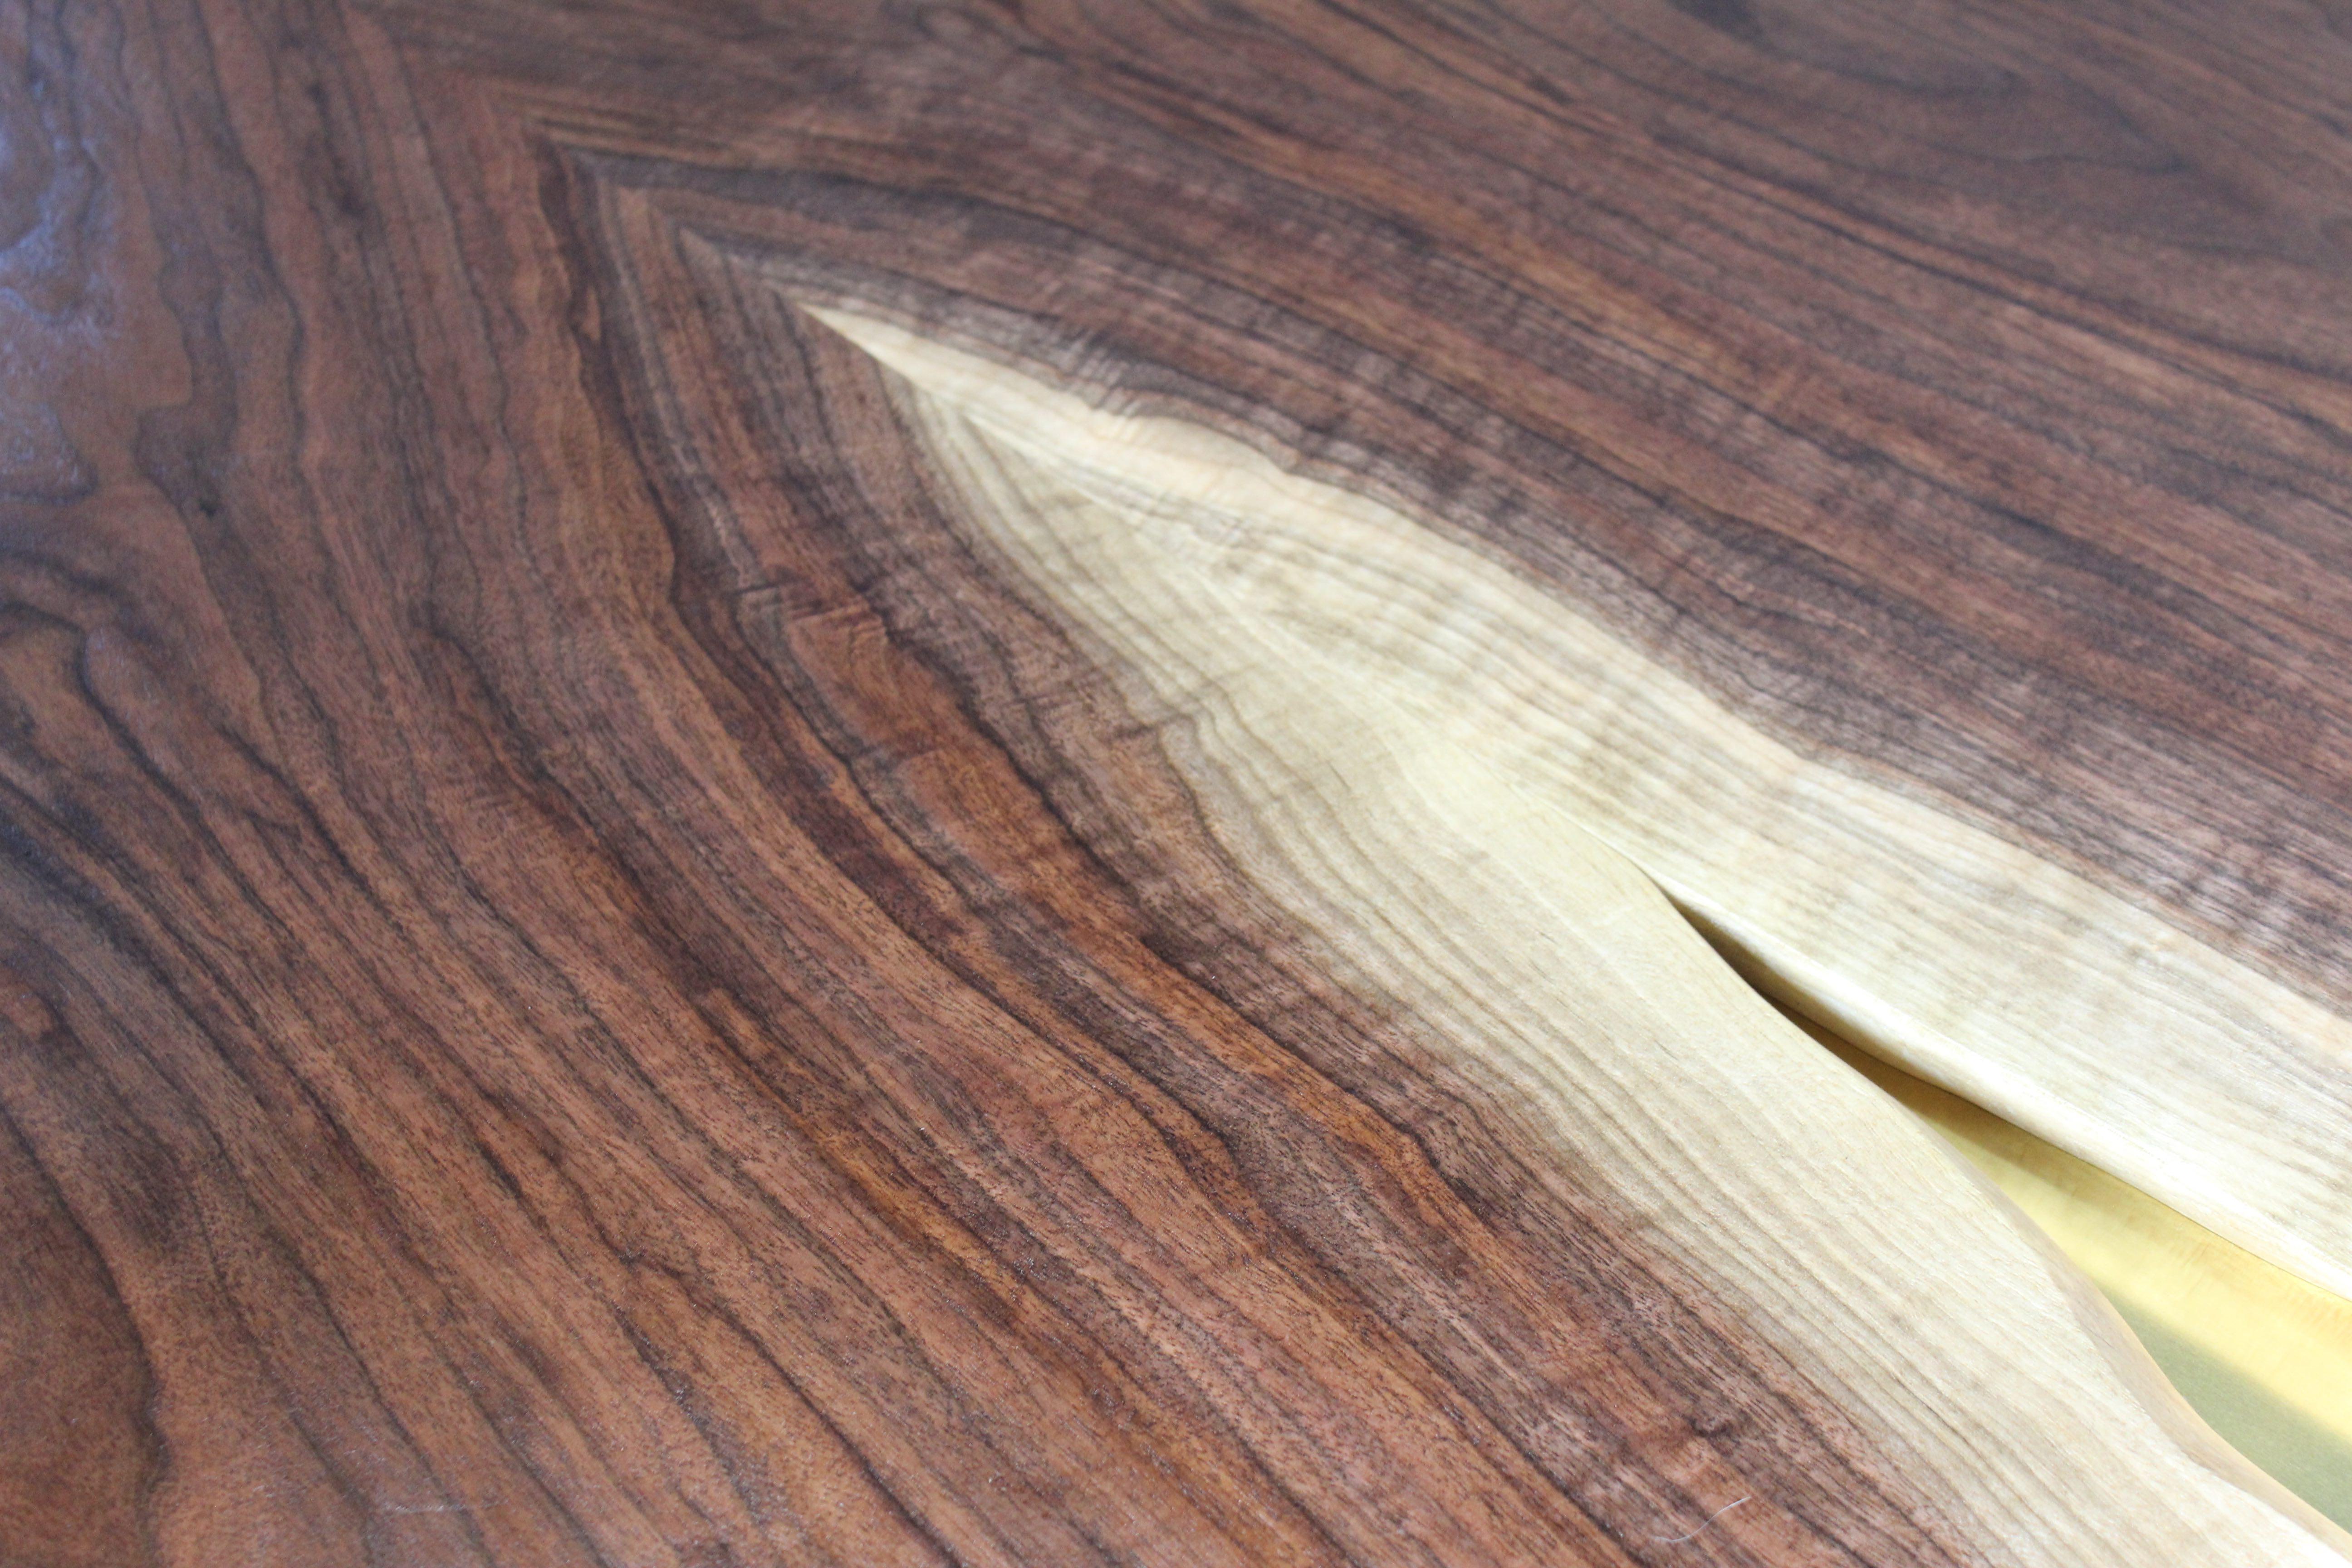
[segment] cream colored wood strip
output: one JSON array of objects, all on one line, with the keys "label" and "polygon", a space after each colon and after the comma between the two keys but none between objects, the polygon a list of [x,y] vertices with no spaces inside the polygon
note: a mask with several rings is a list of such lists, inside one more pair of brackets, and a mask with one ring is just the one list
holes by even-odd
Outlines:
[{"label": "cream colored wood strip", "polygon": [[[1118,672],[1138,713],[1158,715],[1213,831],[1353,986],[1408,1011],[1544,1143],[1597,1174],[1639,1225],[1891,1454],[1963,1537],[2019,1563],[2335,1563],[2352,1560],[2352,1542],[2221,1444],[2174,1396],[2093,1289],[1940,1140],[1781,1017],[1719,960],[1636,866],[1578,825],[1602,805],[1643,798],[1643,770],[1664,766],[1670,794],[1735,765],[1744,776],[1711,786],[1721,844],[1772,848],[1760,809],[1803,796],[1800,765],[1740,732],[1691,736],[1703,763],[1675,760],[1670,718],[1723,725],[1685,690],[1655,691],[1639,667],[1481,563],[1364,502],[1286,476],[1240,445],[1198,429],[1118,418],[1003,370],[877,324],[832,313],[828,321],[908,379],[904,405],[957,487],[977,545],[998,553]],[[1769,1554],[1775,1500],[1758,1499],[1708,1524]],[[1589,679],[1588,708],[1561,707],[1556,687]],[[1588,736],[1569,721],[1580,710],[1601,716]]]},{"label": "cream colored wood strip", "polygon": [[[2352,1024],[2074,874],[1925,805],[1790,750],[1662,666],[1497,564],[1373,500],[1289,473],[1244,444],[1181,420],[1127,417],[883,322],[832,312],[826,319],[999,441],[1052,455],[1058,483],[1119,519],[1114,546],[1147,567],[1146,584],[1116,612],[1144,626],[1172,612],[1150,574],[1185,571],[1215,586],[1217,616],[1263,618],[1296,641],[1444,717],[1449,740],[1630,857],[1722,940],[1744,950],[1785,1000],[1849,1038],[2117,1175],[2252,1250],[2339,1294],[2352,1294]],[[1092,564],[1070,555],[1030,565],[1056,592]]]}]

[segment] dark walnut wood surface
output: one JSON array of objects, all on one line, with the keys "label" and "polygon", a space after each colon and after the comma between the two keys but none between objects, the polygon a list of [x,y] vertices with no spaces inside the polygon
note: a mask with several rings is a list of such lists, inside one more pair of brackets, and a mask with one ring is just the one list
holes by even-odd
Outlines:
[{"label": "dark walnut wood surface", "polygon": [[[847,303],[1238,437],[1297,469],[1391,503],[1597,622],[1793,749],[2045,859],[2333,1014],[2352,995],[2352,6],[1610,0],[1597,5],[317,5],[152,0],[12,7],[0,46],[0,1563],[1961,1563],[2060,1561],[1993,1529],[1594,1173],[1459,1063],[1411,999],[1352,982],[1203,819],[1172,724],[971,536],[887,374],[803,307]],[[2352,1104],[2325,1058],[2281,1093]]]}]

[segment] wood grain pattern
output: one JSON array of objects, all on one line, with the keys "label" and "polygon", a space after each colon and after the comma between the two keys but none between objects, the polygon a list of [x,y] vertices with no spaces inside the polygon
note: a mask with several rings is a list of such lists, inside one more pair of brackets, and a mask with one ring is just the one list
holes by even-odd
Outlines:
[{"label": "wood grain pattern", "polygon": [[[1150,521],[1108,523],[1086,564],[1030,563],[1050,596],[1069,572],[1096,584],[1126,574],[1120,616],[1268,619],[1318,652],[1392,683],[1401,699],[1459,710],[1457,745],[1554,802],[1637,861],[1765,984],[1858,1039],[2086,1152],[2189,1212],[2215,1215],[2325,1282],[2352,1286],[2332,1244],[2342,1195],[2345,1105],[2326,1067],[2352,1056],[2352,1026],[2079,878],[1899,795],[1810,762],[1618,639],[1401,515],[1296,479],[1244,476],[1227,460],[1191,456],[1198,438],[1016,390],[997,370],[879,326],[852,331],[902,367],[925,366],[955,405],[1024,448],[1055,452],[1070,485],[1136,495],[1127,510]],[[1158,518],[1160,497],[1198,493],[1216,523]],[[1164,584],[1191,569],[1217,579],[1180,608]],[[1213,497],[1192,477],[1205,460],[1221,477]],[[2254,1148],[2271,1151],[2261,1169],[2242,1165]]]},{"label": "wood grain pattern", "polygon": [[[812,312],[848,307],[1061,397],[1162,415],[1383,517],[1549,625],[1581,624],[1811,767],[2085,893],[2061,912],[2221,976],[2195,995],[2256,1023],[2098,1037],[2004,1033],[2005,982],[1937,1026],[1948,1080],[2009,1058],[2047,1131],[2120,1167],[2147,1148],[2114,1100],[2152,1062],[2200,1086],[2197,1201],[2213,1224],[2322,1280],[2347,1260],[2347,19],[2327,6],[1166,5],[28,1],[0,26],[0,1224],[25,1267],[0,1314],[0,1563],[2332,1563],[2343,1542],[2214,1446],[1958,1167],[1759,1008],[1509,754],[1381,779],[1435,816],[1340,817],[1378,833],[1496,799],[1498,863],[1408,832],[1374,868],[1417,880],[1410,940],[1365,935],[1395,889],[1312,856],[1284,771],[1359,755],[1328,710],[1253,698],[1298,731],[1261,752],[1211,733],[1222,697],[1108,635],[1120,607],[1043,568],[908,384]],[[1525,879],[1604,908],[1557,951],[1667,954],[1632,1000],[1536,956]],[[1633,1020],[1704,1067],[1644,1135],[1638,1095],[1570,1113]],[[1724,909],[1898,1012],[1916,974]],[[1910,1196],[1860,1215],[1843,1145]],[[1494,973],[1417,958],[1493,934]],[[1737,1106],[1757,1110],[1737,1160],[1706,1143]],[[1918,1253],[1980,1264],[1949,1296]]]},{"label": "wood grain pattern", "polygon": [[[1472,646],[1491,660],[1510,621],[1480,606],[1474,568],[1373,537],[1378,510],[1298,483],[1238,443],[1175,423],[1107,414],[891,328],[827,312],[824,320],[901,374],[893,396],[953,494],[970,548],[1009,563],[1119,678],[1127,706],[1162,731],[1198,815],[1333,975],[1415,1022],[1439,1058],[1532,1122],[1531,1145],[1571,1152],[1586,1180],[1627,1207],[1628,1225],[1734,1303],[1738,1319],[1848,1401],[1850,1416],[1946,1488],[1994,1550],[2049,1551],[2061,1560],[2300,1551],[2292,1539],[2261,1546],[2235,1510],[2189,1518],[2175,1511],[2210,1490],[2195,1464],[2232,1470],[2223,1455],[2168,1468],[2153,1428],[2183,1415],[2142,1384],[2150,1369],[2085,1298],[2053,1289],[2027,1310],[2018,1288],[2037,1275],[2034,1237],[1896,1127],[1718,963],[1644,878],[1574,826],[1571,814],[1511,766],[1517,715],[1491,720],[1496,679],[1423,679],[1448,657],[1417,595],[1471,609]],[[1301,581],[1264,536],[1268,517],[1293,524],[1327,568]],[[2191,1424],[2173,1439],[2189,1455],[2206,1447]],[[1360,574],[1387,590],[1351,597]]]}]

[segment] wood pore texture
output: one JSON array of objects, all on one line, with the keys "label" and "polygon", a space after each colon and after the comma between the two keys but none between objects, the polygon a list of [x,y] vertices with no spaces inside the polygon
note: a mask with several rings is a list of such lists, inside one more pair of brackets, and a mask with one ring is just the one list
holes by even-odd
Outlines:
[{"label": "wood pore texture", "polygon": [[2321,4],[889,4],[34,0],[0,8],[0,1565],[236,1564],[2336,1564],[2352,1543],[2207,1432],[2085,1281],[1966,1163],[1757,995],[1757,985],[2326,1288],[2352,1280],[2352,9]]}]

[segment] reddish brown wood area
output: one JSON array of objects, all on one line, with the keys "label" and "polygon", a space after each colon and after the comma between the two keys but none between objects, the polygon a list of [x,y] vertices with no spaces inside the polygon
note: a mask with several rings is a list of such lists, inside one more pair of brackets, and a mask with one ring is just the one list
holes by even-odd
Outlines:
[{"label": "reddish brown wood area", "polygon": [[1973,1563],[2004,1559],[1864,1426],[1428,1045],[1411,1009],[1349,988],[1202,825],[1165,749],[1083,647],[967,543],[872,363],[793,303],[851,300],[1222,428],[1412,508],[1592,612],[1772,731],[2053,858],[2333,1007],[2352,994],[2352,11],[2339,5],[1667,3],[410,5],[32,0],[0,39],[0,1563]]}]

